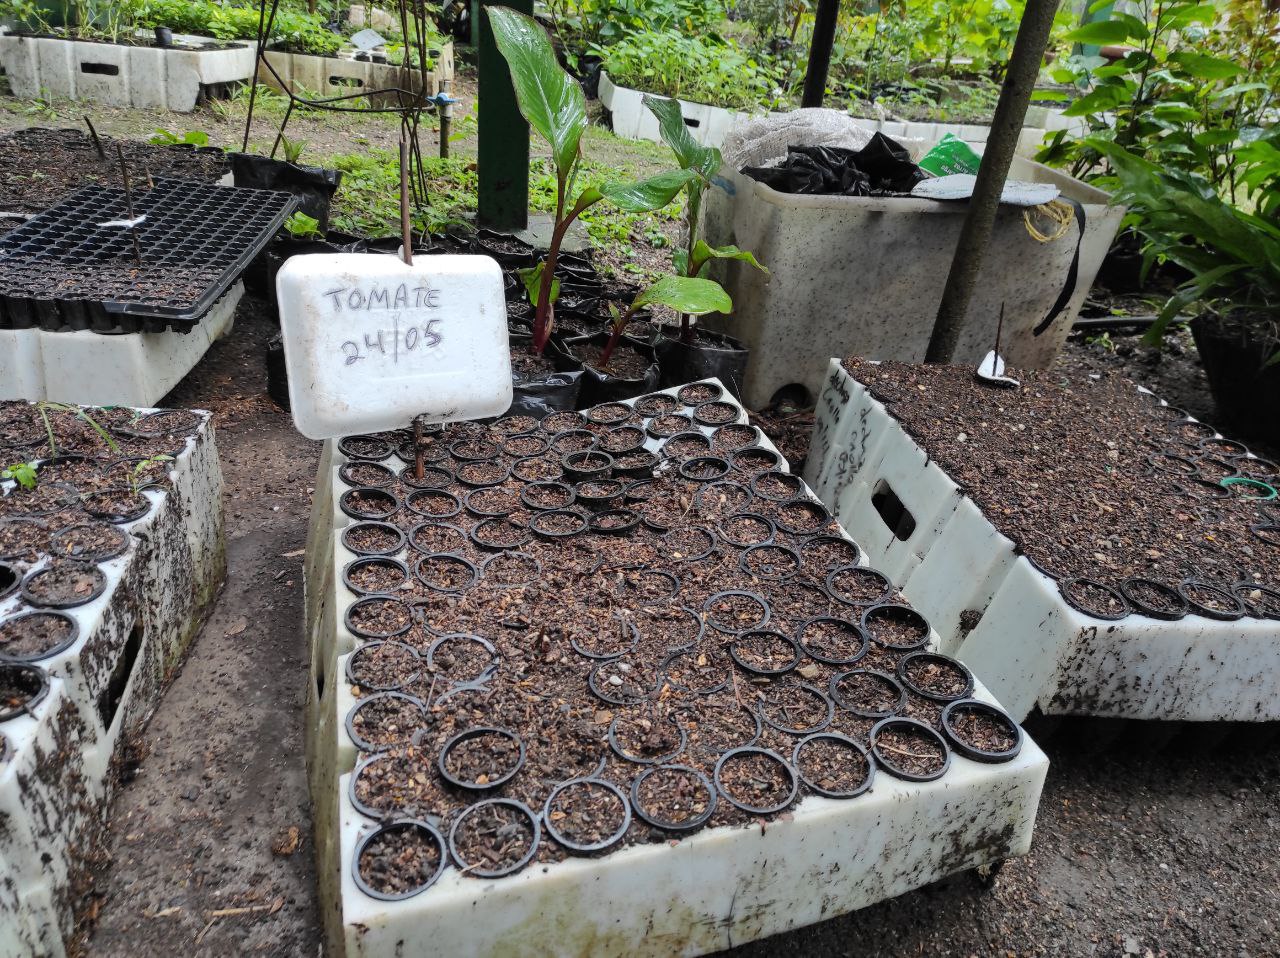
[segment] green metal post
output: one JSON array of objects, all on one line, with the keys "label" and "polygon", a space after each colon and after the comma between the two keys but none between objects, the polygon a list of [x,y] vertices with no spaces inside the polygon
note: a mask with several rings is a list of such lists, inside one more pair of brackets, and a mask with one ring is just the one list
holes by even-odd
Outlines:
[{"label": "green metal post", "polygon": [[497,48],[484,7],[499,4],[532,15],[533,0],[507,0],[502,4],[482,2],[480,15],[473,24],[473,38],[478,34],[479,77],[478,82],[479,115],[477,172],[478,176],[478,224],[487,228],[504,231],[522,231],[527,225],[529,189],[529,127],[519,112],[506,61]]}]

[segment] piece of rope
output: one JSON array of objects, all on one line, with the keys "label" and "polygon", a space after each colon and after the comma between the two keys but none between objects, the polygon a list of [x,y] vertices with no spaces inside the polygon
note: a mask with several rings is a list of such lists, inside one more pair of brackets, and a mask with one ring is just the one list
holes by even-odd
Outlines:
[{"label": "piece of rope", "polygon": [[[1071,204],[1055,199],[1047,203],[1024,209],[1023,216],[1027,231],[1037,241],[1043,243],[1055,241],[1066,235],[1075,217],[1074,209]],[[1053,225],[1049,232],[1042,232],[1036,222],[1037,216],[1049,220]]]}]

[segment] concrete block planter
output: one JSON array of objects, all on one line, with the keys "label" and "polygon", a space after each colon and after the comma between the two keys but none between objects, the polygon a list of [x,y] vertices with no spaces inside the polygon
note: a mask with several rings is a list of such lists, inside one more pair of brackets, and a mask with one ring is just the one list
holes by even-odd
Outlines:
[{"label": "concrete block planter", "polygon": [[[414,455],[403,433],[329,441],[322,452],[306,558],[306,627],[311,643],[307,752],[315,815],[320,894],[329,954],[658,955],[708,953],[860,908],[945,876],[1027,851],[1047,761],[1013,723],[1004,718],[1001,762],[974,762],[907,716],[955,730],[958,716],[1001,715],[984,686],[948,659],[917,652],[952,678],[944,696],[970,703],[952,706],[924,692],[889,623],[908,624],[912,647],[935,648],[939,637],[913,611],[878,601],[895,594],[840,529],[713,379],[543,422],[502,420],[486,428],[463,423],[430,441],[419,495],[397,477]],[[903,675],[882,727],[843,692],[853,662]],[[634,486],[618,477],[535,481],[552,462],[586,475],[603,447],[645,462]],[[806,734],[818,727],[854,738],[821,740],[847,750],[840,767],[861,781],[840,784],[813,770]],[[508,755],[514,766],[477,773],[455,755],[475,736],[521,743],[519,752],[489,744],[473,755]],[[903,775],[891,736],[920,734],[938,764]],[[664,792],[642,790],[648,777],[686,776],[697,797],[658,814]],[[556,613],[599,586],[615,600],[587,605],[623,616],[580,626],[579,612]],[[702,723],[654,727],[643,717],[674,702],[704,712]],[[741,812],[736,763],[749,761],[764,780]],[[491,815],[507,820],[502,845],[478,852],[485,833],[472,823]],[[414,856],[414,881],[403,887],[384,853],[395,846]],[[556,748],[564,721],[579,731],[571,771]],[[491,530],[484,515],[508,508],[519,523]],[[715,738],[714,729],[734,716],[756,726]],[[372,714],[404,704],[411,712],[385,726]],[[474,679],[458,664],[473,654],[490,662]],[[828,626],[860,647],[822,645]],[[512,484],[466,486],[516,468]],[[774,754],[737,751],[738,734]],[[857,601],[816,622],[812,609]],[[473,602],[505,607],[506,613],[467,612]],[[647,677],[653,651],[663,659],[652,686]],[[384,778],[378,762],[410,763]],[[392,611],[406,601],[415,609],[402,623]],[[570,854],[576,843],[598,849],[589,857]],[[876,760],[856,742],[870,733]],[[444,569],[464,573],[458,580],[433,578]]]},{"label": "concrete block planter", "polygon": [[0,400],[27,398],[77,404],[114,404],[147,407],[159,401],[195,366],[213,343],[232,329],[236,307],[244,293],[243,283],[238,282],[187,332],[128,333],[107,335],[91,330],[0,329]]},{"label": "concrete block planter", "polygon": [[[782,386],[801,385],[814,397],[822,388],[831,354],[918,362],[923,358],[967,205],[923,199],[785,195],[736,171],[768,162],[771,156],[728,156],[722,172],[734,189],[709,191],[704,236],[713,245],[732,243],[751,251],[770,269],[768,275],[735,263],[714,263],[713,269],[737,305],[732,317],[714,319],[710,324],[743,340],[752,350],[742,399],[753,409],[767,405]],[[1026,159],[1015,158],[1011,178],[1056,184],[1065,197],[1081,202],[1086,216],[1083,239],[1076,223],[1058,240],[1042,244],[1029,234],[1020,208],[1004,207],[999,213],[956,356],[957,362],[976,362],[991,348],[1002,303],[1005,308],[1004,340],[1010,363],[1027,369],[1048,367],[1063,343],[1109,247],[1124,210],[1106,205],[1109,195]],[[1040,336],[1031,332],[1049,313],[1065,286],[1079,240],[1079,264],[1074,290],[1064,309]]]},{"label": "concrete block planter", "polygon": [[[10,690],[32,680],[49,689],[11,716],[0,709],[0,925],[0,955],[59,955],[72,926],[75,888],[97,853],[124,745],[143,729],[188,644],[197,632],[225,574],[220,472],[208,413],[159,412],[160,419],[131,421],[135,410],[97,411],[98,422],[114,434],[124,456],[149,456],[167,449],[174,459],[145,466],[138,493],[123,487],[115,521],[107,521],[81,509],[99,510],[98,489],[114,489],[116,470],[133,470],[68,413],[50,412],[65,460],[52,459],[40,469],[49,477],[29,493],[5,482],[0,504],[1,577],[14,588],[0,587],[0,679]],[[43,426],[33,407],[13,403],[0,406],[6,435],[2,451],[6,463],[39,454]],[[67,600],[45,591],[51,577],[71,573],[82,578]],[[32,442],[9,445],[9,437],[30,438]],[[156,431],[143,437],[135,426]]]},{"label": "concrete block planter", "polygon": [[[260,82],[282,91],[286,85],[296,92],[306,91],[307,95],[338,96],[361,92],[371,93],[405,86],[405,70],[399,66],[354,59],[354,52],[338,57],[322,57],[268,49],[263,58],[280,76],[284,86],[272,72],[264,68],[259,73]],[[453,45],[451,41],[444,44],[436,57],[435,67],[427,73],[424,85],[416,68],[411,71],[412,83],[423,84],[428,94],[434,95],[441,80],[452,80],[454,76]]]},{"label": "concrete block planter", "polygon": [[[0,64],[8,76],[13,95],[26,99],[51,96],[98,103],[106,106],[160,109],[185,112],[193,111],[208,88],[251,79],[254,57],[251,44],[229,44],[220,49],[162,48],[29,36],[0,35]],[[208,38],[177,38],[209,45]]]},{"label": "concrete block planter", "polygon": [[[967,663],[1015,717],[1023,718],[1036,706],[1045,714],[1081,714],[1132,719],[1270,721],[1280,718],[1280,668],[1275,640],[1280,594],[1266,579],[1226,583],[1222,609],[1197,607],[1184,600],[1170,611],[1151,609],[1122,594],[1104,616],[1067,598],[1057,577],[1036,564],[1009,535],[1027,536],[1001,528],[938,463],[939,449],[919,443],[880,401],[834,359],[820,399],[806,480],[864,549],[871,564],[888,572],[940,633],[941,649]],[[1220,456],[1176,454],[1167,463],[1189,470],[1179,479],[1160,471],[1164,454],[1153,452],[1152,488],[1181,481],[1165,509],[1188,508],[1187,531],[1195,530],[1197,522],[1214,523],[1211,538],[1224,536],[1228,520],[1214,518],[1209,506],[1227,489],[1190,471],[1212,469]],[[1275,567],[1266,529],[1277,522],[1261,501],[1256,507],[1259,534],[1240,542],[1240,574]],[[1225,466],[1266,485],[1276,466],[1240,451]],[[1178,427],[1228,451],[1237,447],[1194,419],[1177,420]],[[1207,566],[1177,588],[1195,598],[1194,579],[1211,595],[1223,573]],[[1151,416],[1183,415],[1150,397]],[[1163,541],[1149,542],[1157,557],[1168,551]],[[1114,523],[1100,514],[1099,531]],[[1150,574],[1163,581],[1170,573]]]}]

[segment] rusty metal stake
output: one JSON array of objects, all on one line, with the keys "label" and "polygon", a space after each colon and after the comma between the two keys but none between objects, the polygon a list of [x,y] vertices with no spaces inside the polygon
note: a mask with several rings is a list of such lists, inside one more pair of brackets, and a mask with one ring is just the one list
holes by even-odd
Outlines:
[{"label": "rusty metal stake", "polygon": [[410,204],[408,186],[408,144],[402,133],[400,144],[400,199],[401,221],[403,240],[403,257],[406,265],[413,266],[412,231],[410,212]]},{"label": "rusty metal stake", "polygon": [[424,459],[425,449],[422,416],[417,416],[413,421],[415,449],[415,478],[419,481],[424,480]]},{"label": "rusty metal stake", "polygon": [[93,142],[100,159],[107,160],[107,155],[97,132],[90,118],[86,115],[84,118],[87,125]]}]

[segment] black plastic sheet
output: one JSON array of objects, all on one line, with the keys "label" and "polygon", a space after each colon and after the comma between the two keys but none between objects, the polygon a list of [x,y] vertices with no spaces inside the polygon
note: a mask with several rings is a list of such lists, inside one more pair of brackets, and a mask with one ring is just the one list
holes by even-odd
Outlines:
[{"label": "black plastic sheet", "polygon": [[821,146],[790,146],[786,160],[780,165],[772,167],[744,167],[742,173],[780,192],[793,194],[861,196],[909,193],[913,187],[927,176],[911,159],[908,150],[878,131],[862,150]]}]

